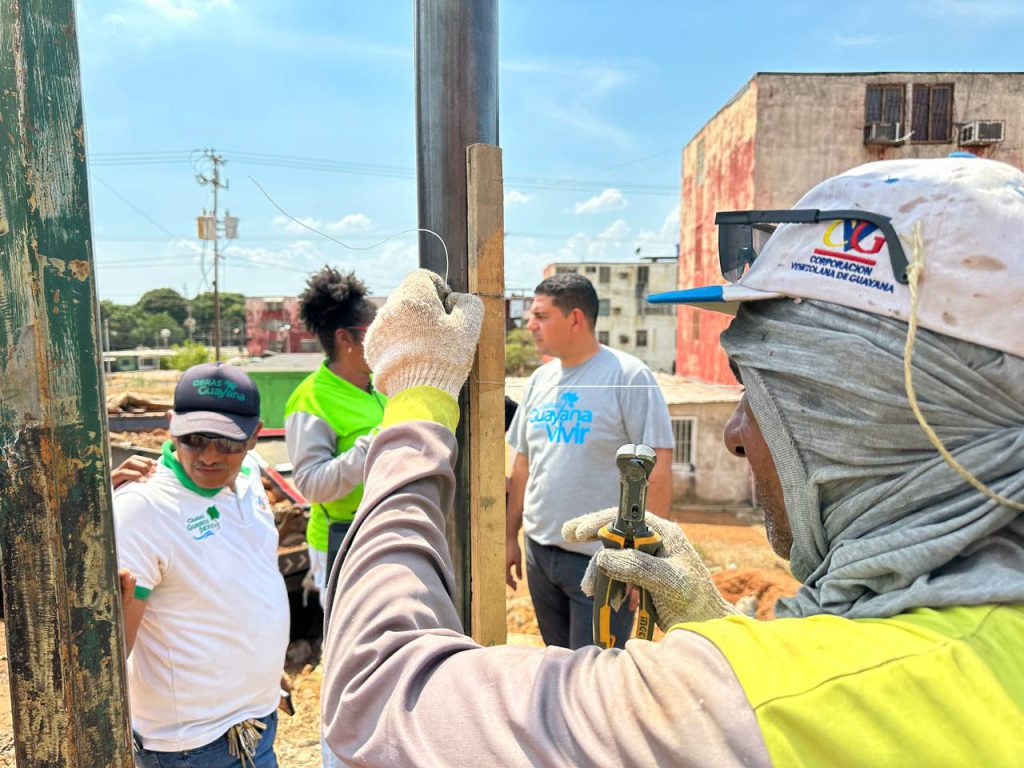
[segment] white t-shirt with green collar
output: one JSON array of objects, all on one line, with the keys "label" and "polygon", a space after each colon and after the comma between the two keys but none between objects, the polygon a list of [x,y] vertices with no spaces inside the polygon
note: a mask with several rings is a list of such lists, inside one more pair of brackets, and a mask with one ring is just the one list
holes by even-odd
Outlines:
[{"label": "white t-shirt with green collar", "polygon": [[132,725],[147,750],[174,751],[193,749],[221,737],[231,725],[248,718],[266,716],[276,709],[280,693],[280,680],[289,634],[289,609],[286,590],[277,565],[277,531],[256,463],[247,456],[234,487],[209,492],[192,484],[168,445],[154,475],[147,482],[125,485],[114,494],[114,517],[119,566],[130,570],[137,578],[136,597],[149,601],[128,664]]}]

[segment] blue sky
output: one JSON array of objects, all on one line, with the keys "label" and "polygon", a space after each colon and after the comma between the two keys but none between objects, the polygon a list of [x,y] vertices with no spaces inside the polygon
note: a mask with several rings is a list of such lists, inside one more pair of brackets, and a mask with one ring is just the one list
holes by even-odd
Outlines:
[{"label": "blue sky", "polygon": [[[370,251],[350,251],[285,219],[254,185],[251,176],[290,214],[355,247],[365,247],[416,225],[413,28],[410,0],[295,0],[78,0],[78,18],[99,294],[129,304],[149,289],[168,286],[191,295],[210,288],[211,265],[194,236],[194,218],[209,201],[209,192],[196,183],[190,152],[212,146],[228,159],[222,205],[241,218],[240,237],[225,251],[221,288],[253,295],[293,295],[301,291],[306,275],[326,263],[357,271],[377,295],[385,294],[417,263],[415,234],[402,235]],[[506,182],[506,287],[530,291],[550,261],[633,259],[638,246],[642,255],[671,255],[677,239],[681,147],[756,71],[1020,71],[1020,41],[1024,39],[1024,4],[1009,0],[909,0],[905,2],[640,2],[504,0],[499,11],[500,132]],[[551,189],[551,180],[572,180],[578,189]]]}]

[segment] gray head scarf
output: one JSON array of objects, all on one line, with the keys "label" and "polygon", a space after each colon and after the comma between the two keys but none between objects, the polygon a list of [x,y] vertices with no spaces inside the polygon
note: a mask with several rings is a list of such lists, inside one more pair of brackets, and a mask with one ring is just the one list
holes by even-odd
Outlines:
[{"label": "gray head scarf", "polygon": [[[1024,516],[971,488],[935,451],[909,408],[903,380],[903,351],[908,325],[899,321],[832,304],[809,301],[773,300],[745,304],[720,341],[732,360],[738,365],[750,404],[778,470],[793,538],[790,567],[803,584],[794,598],[779,600],[777,616],[802,616],[825,613],[849,617],[885,617],[915,608],[1007,602],[1024,603]],[[957,460],[993,490],[1015,501],[1024,501],[1024,359],[927,331],[919,331],[914,349],[914,388],[924,415]]]}]

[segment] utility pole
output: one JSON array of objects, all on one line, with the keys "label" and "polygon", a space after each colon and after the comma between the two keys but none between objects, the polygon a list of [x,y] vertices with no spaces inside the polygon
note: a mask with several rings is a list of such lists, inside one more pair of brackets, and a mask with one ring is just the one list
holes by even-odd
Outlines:
[{"label": "utility pole", "polygon": [[76,21],[73,0],[0,0],[0,249],[0,463],[0,552],[13,726],[6,736],[13,739],[15,763],[23,768],[130,768],[133,764],[122,625],[112,511],[107,421],[105,412],[93,244],[91,230]]},{"label": "utility pole", "polygon": [[219,233],[222,229],[227,239],[237,238],[238,218],[226,213],[223,220],[218,219],[218,190],[228,190],[228,183],[220,181],[220,167],[227,162],[212,149],[204,149],[201,154],[211,166],[211,174],[197,174],[197,181],[202,186],[210,186],[212,190],[212,214],[204,213],[197,221],[199,239],[213,241],[213,259],[214,277],[213,282],[214,304],[214,322],[213,337],[215,349],[215,360],[220,361],[220,350],[222,343],[219,280]]}]

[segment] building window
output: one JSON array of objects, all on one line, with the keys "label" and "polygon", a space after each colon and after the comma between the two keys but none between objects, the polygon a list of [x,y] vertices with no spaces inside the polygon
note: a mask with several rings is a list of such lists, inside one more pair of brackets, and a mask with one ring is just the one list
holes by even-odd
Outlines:
[{"label": "building window", "polygon": [[624,334],[620,334],[618,338],[620,346],[624,346],[629,344],[630,340],[629,336]]},{"label": "building window", "polygon": [[598,331],[598,339],[599,343],[603,345],[607,345],[609,341],[609,331]]},{"label": "building window", "polygon": [[646,284],[649,280],[649,266],[638,266],[636,280],[638,285]]},{"label": "building window", "polygon": [[865,125],[879,124],[892,125],[904,123],[904,99],[905,87],[902,83],[895,85],[872,85],[867,87],[865,99]]},{"label": "building window", "polygon": [[610,314],[610,299],[599,299],[599,305],[598,316],[604,317]]},{"label": "building window", "polygon": [[599,268],[599,283],[610,283],[610,267],[603,266]]},{"label": "building window", "polygon": [[636,330],[636,347],[647,347],[647,338],[648,340],[647,330]]},{"label": "building window", "polygon": [[696,418],[673,418],[671,422],[674,440],[672,459],[674,466],[683,467],[691,471],[695,469],[694,453]]},{"label": "building window", "polygon": [[597,268],[594,266],[586,266],[584,271],[588,274],[592,274],[596,272]]},{"label": "building window", "polygon": [[575,267],[559,265],[560,266],[556,266],[556,274],[571,273],[575,273],[578,271]]},{"label": "building window", "polygon": [[913,88],[911,122],[911,142],[947,143],[951,141],[953,102],[953,84],[927,85],[914,84]]}]

